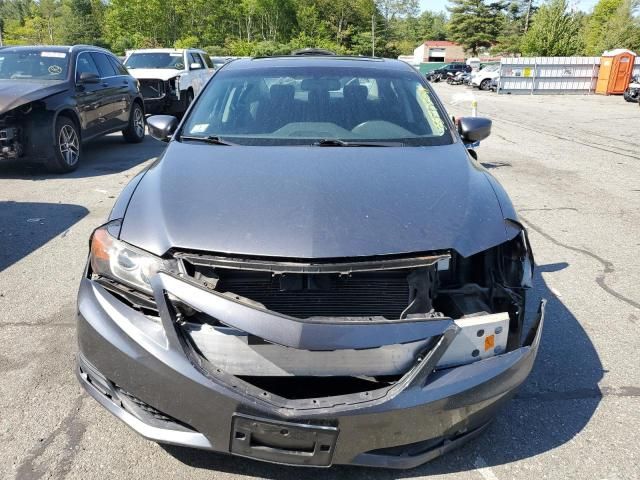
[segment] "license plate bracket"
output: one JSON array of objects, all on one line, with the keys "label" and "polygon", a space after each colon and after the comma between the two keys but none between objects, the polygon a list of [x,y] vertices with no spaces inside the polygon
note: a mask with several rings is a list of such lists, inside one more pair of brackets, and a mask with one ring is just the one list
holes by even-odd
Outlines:
[{"label": "license plate bracket", "polygon": [[232,420],[232,426],[230,446],[231,453],[251,458],[282,464],[316,466],[330,466],[332,459],[338,434],[337,427],[311,425],[277,421],[235,413]]}]

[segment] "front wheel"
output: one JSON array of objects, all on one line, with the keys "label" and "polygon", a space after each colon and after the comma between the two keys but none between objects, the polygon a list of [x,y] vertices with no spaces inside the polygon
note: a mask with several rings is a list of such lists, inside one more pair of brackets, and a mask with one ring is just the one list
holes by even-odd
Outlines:
[{"label": "front wheel", "polygon": [[145,122],[144,113],[141,106],[136,102],[134,102],[132,108],[130,115],[129,123],[126,129],[122,131],[124,139],[129,143],[139,143],[143,141],[145,136]]},{"label": "front wheel", "polygon": [[53,155],[47,161],[45,165],[48,170],[55,173],[66,173],[76,170],[79,164],[82,148],[78,128],[74,122],[69,118],[61,115],[56,121],[55,126],[55,142]]},{"label": "front wheel", "polygon": [[489,79],[485,79],[480,83],[480,87],[479,85],[480,90],[485,90],[485,91],[489,89],[491,81]]}]

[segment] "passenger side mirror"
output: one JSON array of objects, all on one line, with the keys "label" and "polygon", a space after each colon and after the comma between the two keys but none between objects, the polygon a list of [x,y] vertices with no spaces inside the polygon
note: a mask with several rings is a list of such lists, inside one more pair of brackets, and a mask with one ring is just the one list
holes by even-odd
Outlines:
[{"label": "passenger side mirror", "polygon": [[467,144],[471,144],[486,139],[491,133],[492,122],[490,119],[482,117],[459,117],[457,121],[458,130],[464,143]]},{"label": "passenger side mirror", "polygon": [[198,63],[191,63],[190,65],[190,69],[193,70],[201,69],[203,67]]},{"label": "passenger side mirror", "polygon": [[152,137],[164,142],[168,142],[178,126],[178,121],[176,117],[167,115],[152,115],[147,120],[147,125],[149,133]]},{"label": "passenger side mirror", "polygon": [[82,72],[79,77],[78,82],[80,84],[95,84],[100,82],[100,76],[93,72]]}]

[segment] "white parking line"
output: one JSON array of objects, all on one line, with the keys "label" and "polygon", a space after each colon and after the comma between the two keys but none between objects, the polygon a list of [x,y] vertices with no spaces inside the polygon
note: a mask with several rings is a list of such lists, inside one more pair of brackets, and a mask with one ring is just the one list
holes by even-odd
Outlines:
[{"label": "white parking line", "polygon": [[476,467],[478,473],[482,476],[484,480],[498,480],[498,477],[494,474],[493,470],[489,467],[484,459],[480,456],[477,456],[474,462],[474,466]]}]

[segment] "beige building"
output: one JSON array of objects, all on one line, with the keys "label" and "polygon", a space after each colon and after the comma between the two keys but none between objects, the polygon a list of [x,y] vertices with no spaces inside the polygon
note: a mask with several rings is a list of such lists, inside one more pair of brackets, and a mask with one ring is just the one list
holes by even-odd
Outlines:
[{"label": "beige building", "polygon": [[445,62],[464,61],[465,59],[464,49],[460,44],[449,41],[426,41],[414,50],[414,63],[418,64],[428,62]]}]

